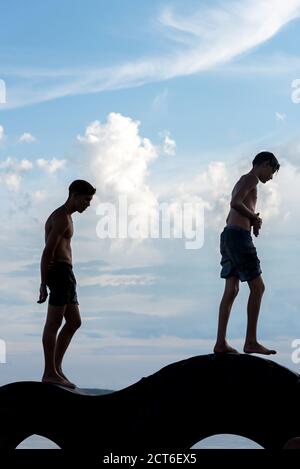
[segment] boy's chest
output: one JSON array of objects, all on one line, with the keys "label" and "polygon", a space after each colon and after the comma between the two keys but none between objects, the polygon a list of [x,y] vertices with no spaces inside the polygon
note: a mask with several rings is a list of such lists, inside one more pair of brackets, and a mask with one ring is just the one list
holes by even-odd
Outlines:
[{"label": "boy's chest", "polygon": [[244,203],[248,206],[255,206],[257,201],[257,186],[250,191],[249,192],[245,198]]},{"label": "boy's chest", "polygon": [[72,219],[71,221],[70,219],[68,226],[68,227],[64,235],[64,238],[68,239],[72,237],[73,235],[74,230],[73,225]]}]

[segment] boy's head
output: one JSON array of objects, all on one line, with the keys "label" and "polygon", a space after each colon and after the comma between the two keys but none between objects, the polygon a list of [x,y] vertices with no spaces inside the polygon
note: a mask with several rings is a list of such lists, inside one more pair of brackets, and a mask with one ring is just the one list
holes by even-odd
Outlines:
[{"label": "boy's head", "polygon": [[274,173],[280,169],[280,165],[277,159],[273,153],[264,151],[257,154],[254,159],[252,163],[256,171],[257,176],[261,182],[265,183],[269,180],[273,178]]},{"label": "boy's head", "polygon": [[96,189],[88,182],[84,180],[75,180],[70,184],[69,189],[69,200],[71,200],[75,210],[81,213],[89,206],[94,194],[96,193]]}]

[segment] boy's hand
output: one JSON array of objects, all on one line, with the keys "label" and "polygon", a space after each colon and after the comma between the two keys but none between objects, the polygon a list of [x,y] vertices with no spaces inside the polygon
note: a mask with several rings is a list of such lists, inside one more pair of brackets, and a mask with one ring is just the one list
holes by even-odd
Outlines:
[{"label": "boy's hand", "polygon": [[40,289],[39,298],[40,299],[36,302],[40,304],[45,302],[47,298],[48,294],[46,285],[45,284],[41,284]]},{"label": "boy's hand", "polygon": [[253,229],[253,234],[257,237],[261,228],[262,224],[262,220],[259,216],[259,213],[257,213],[255,218],[252,223]]}]

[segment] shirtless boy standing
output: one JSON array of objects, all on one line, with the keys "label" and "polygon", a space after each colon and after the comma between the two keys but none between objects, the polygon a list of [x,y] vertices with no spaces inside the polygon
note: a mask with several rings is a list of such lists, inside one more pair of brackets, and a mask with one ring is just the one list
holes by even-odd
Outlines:
[{"label": "shirtless boy standing", "polygon": [[[83,180],[74,180],[69,187],[69,196],[66,202],[52,213],[47,220],[45,226],[45,246],[41,260],[41,283],[38,304],[46,301],[48,295],[47,285],[50,291],[47,317],[43,334],[43,343],[45,362],[45,367],[42,381],[73,388],[77,387],[67,379],[62,370],[62,359],[76,330],[80,327],[81,321],[76,292],[76,280],[72,268],[71,240],[73,233],[72,213],[77,212],[82,213],[90,204],[96,189],[90,184]],[[65,323],[57,337],[58,332],[64,317]]]},{"label": "shirtless boy standing", "polygon": [[220,305],[217,339],[214,349],[214,353],[237,353],[239,352],[227,344],[226,337],[226,330],[233,302],[239,291],[239,281],[248,283],[250,291],[247,308],[247,329],[244,347],[244,352],[270,355],[277,352],[269,349],[257,342],[257,323],[261,302],[265,287],[262,278],[260,264],[251,236],[251,226],[254,236],[258,236],[262,223],[259,213],[255,213],[257,197],[257,185],[259,181],[265,183],[273,178],[273,174],[278,171],[280,166],[277,159],[272,153],[264,151],[256,155],[253,161],[253,167],[250,172],[242,176],[233,188],[229,214],[226,220],[226,225],[221,235],[220,242],[221,258],[221,277],[226,280],[224,293]]}]

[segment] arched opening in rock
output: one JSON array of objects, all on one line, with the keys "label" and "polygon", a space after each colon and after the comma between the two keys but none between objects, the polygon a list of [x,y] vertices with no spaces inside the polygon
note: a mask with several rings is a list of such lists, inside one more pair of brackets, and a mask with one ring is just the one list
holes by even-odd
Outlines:
[{"label": "arched opening in rock", "polygon": [[206,438],[202,440],[195,444],[192,448],[197,449],[262,449],[264,448],[252,440],[238,435],[232,434],[218,434]]},{"label": "arched opening in rock", "polygon": [[18,445],[16,449],[61,449],[56,443],[49,439],[39,435],[35,434],[34,434],[24,440]]}]

